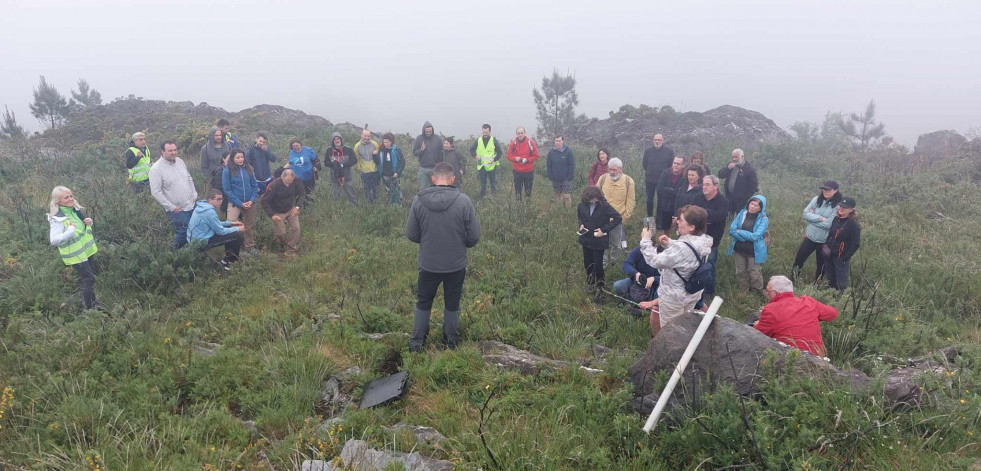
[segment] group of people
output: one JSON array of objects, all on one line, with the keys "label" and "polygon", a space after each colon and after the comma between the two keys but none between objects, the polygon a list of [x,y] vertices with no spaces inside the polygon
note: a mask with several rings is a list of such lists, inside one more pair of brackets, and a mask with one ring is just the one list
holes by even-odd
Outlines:
[{"label": "group of people", "polygon": [[[627,277],[614,283],[614,295],[650,313],[652,335],[677,316],[697,308],[705,309],[715,292],[718,251],[726,232],[730,237],[727,254],[733,256],[737,283],[742,291],[755,291],[772,302],[776,298],[784,302],[787,295],[775,296],[793,290],[786,277],[776,277],[764,288],[761,266],[767,259],[769,244],[769,221],[766,196],[759,194],[758,172],[745,158],[742,149],[734,149],[729,163],[713,175],[705,163],[703,153],[697,152],[687,161],[665,145],[663,135],[657,134],[643,156],[647,217],[644,222],[639,245],[625,256],[621,269]],[[589,173],[589,186],[583,191],[578,209],[579,241],[582,246],[587,291],[600,303],[605,292],[605,266],[617,262],[628,246],[623,226],[633,214],[635,206],[634,180],[623,173],[623,163],[605,148],[599,150]],[[811,200],[802,213],[808,226],[794,263],[795,277],[811,253],[817,252],[816,282],[826,275],[829,287],[842,292],[848,285],[850,261],[860,245],[860,227],[856,220],[855,199],[840,195],[838,182],[827,180],[820,187],[820,193]],[[774,316],[771,310],[763,310],[771,313],[757,328],[780,333],[781,322],[796,326],[790,316]],[[829,307],[821,304],[812,320],[830,320]],[[668,237],[672,229],[678,233],[678,239]],[[775,292],[771,285],[774,281],[779,289]],[[810,335],[806,343],[816,343]],[[811,299],[806,305],[820,304]]]},{"label": "group of people", "polygon": [[[219,120],[200,151],[200,170],[210,185],[205,198],[199,201],[193,178],[171,139],[160,144],[161,157],[154,162],[144,132],[135,132],[124,155],[130,187],[138,194],[148,188],[175,227],[175,249],[197,240],[206,248],[225,246],[222,264],[227,268],[240,257],[240,249],[255,253],[256,205],[260,203],[287,255],[297,253],[300,232],[299,209],[309,202],[323,166],[329,167],[334,197],[358,204],[352,181],[353,169],[358,169],[365,199],[375,201],[383,184],[390,204],[402,204],[400,178],[407,160],[391,133],[384,134],[380,145],[366,128],[352,148],[335,132],[322,156],[296,138],[290,141],[287,162],[274,170],[277,157],[269,148],[267,135],[257,132],[254,143],[242,149],[227,120]],[[732,151],[732,160],[714,176],[699,151],[688,161],[664,144],[664,135],[657,134],[643,156],[646,215],[639,245],[626,255],[621,268],[627,277],[614,283],[614,294],[650,311],[652,335],[676,316],[703,306],[714,294],[718,249],[726,232],[730,237],[728,253],[734,257],[737,282],[742,290],[755,290],[770,299],[785,300],[788,287],[782,276],[773,278],[764,290],[761,268],[769,250],[767,200],[759,193],[757,172],[739,148]],[[429,315],[438,285],[444,284],[444,341],[452,347],[458,343],[459,304],[467,260],[466,249],[478,243],[480,228],[472,202],[459,188],[467,166],[450,137],[436,136],[433,125],[427,121],[412,145],[412,155],[418,159],[419,194],[413,198],[406,227],[407,238],[419,244],[419,288],[410,349],[421,350],[428,332]],[[623,162],[603,147],[589,170],[589,186],[582,192],[577,215],[588,289],[599,303],[605,289],[606,265],[617,263],[629,247],[624,225],[635,215],[635,180],[623,172]],[[855,219],[855,199],[841,196],[838,183],[829,179],[802,212],[808,225],[793,267],[798,273],[811,253],[817,252],[815,281],[826,275],[831,287],[843,291],[848,284],[849,262],[860,244],[860,228]],[[59,186],[52,191],[50,206],[51,243],[59,248],[64,264],[74,266],[82,280],[83,308],[101,308],[94,292],[95,271],[89,259],[97,252],[91,224],[69,189]],[[507,145],[493,137],[486,123],[468,151],[476,163],[481,199],[497,192],[497,170],[502,156],[512,163],[515,196],[520,200],[530,198],[541,150],[521,126]],[[561,136],[556,136],[546,156],[546,169],[559,205],[570,206],[576,160]],[[764,315],[758,328],[775,329],[773,319]],[[822,310],[822,321],[831,316]],[[668,236],[674,229],[677,239]]]}]

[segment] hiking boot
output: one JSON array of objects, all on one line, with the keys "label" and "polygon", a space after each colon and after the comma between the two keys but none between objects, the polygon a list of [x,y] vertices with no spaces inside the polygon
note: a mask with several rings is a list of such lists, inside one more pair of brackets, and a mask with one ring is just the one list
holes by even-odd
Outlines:
[{"label": "hiking boot", "polygon": [[222,259],[220,263],[223,269],[227,271],[231,271],[231,264],[228,260]]}]

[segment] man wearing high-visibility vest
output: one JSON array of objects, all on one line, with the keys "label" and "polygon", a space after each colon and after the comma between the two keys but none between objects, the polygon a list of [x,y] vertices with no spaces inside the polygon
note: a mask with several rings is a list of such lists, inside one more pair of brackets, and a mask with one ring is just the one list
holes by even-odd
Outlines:
[{"label": "man wearing high-visibility vest", "polygon": [[129,146],[124,155],[128,172],[128,181],[131,188],[134,193],[141,193],[149,187],[149,171],[152,164],[150,150],[146,143],[145,133],[141,132],[136,132],[132,134]]},{"label": "man wearing high-visibility vest", "polygon": [[491,126],[488,124],[482,124],[482,136],[474,141],[470,148],[471,155],[477,159],[477,173],[480,184],[480,194],[479,199],[482,200],[486,195],[486,188],[489,179],[492,194],[496,194],[496,172],[500,158],[504,155],[504,150],[500,142],[491,135]]}]

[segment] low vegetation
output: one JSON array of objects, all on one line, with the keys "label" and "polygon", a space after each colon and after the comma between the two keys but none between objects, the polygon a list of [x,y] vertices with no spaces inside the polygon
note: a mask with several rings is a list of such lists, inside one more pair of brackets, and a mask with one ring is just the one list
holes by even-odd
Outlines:
[{"label": "low vegetation", "polygon": [[[365,439],[377,446],[451,460],[461,469],[673,469],[744,467],[763,469],[964,469],[979,459],[981,315],[979,159],[962,158],[927,165],[896,149],[874,149],[864,154],[836,151],[819,140],[767,146],[747,155],[758,167],[770,214],[773,245],[763,275],[788,274],[803,231],[800,212],[822,179],[835,178],[859,203],[864,242],[853,263],[853,285],[840,300],[830,291],[800,280],[798,291],[840,308],[840,319],[823,327],[832,363],[876,375],[912,356],[953,345],[962,351],[949,373],[921,378],[925,401],[918,409],[891,410],[880,394],[860,395],[819,382],[767,370],[760,399],[744,403],[729,389],[701,393],[683,416],[668,419],[649,436],[640,431],[644,418],[625,409],[633,394],[624,372],[650,340],[647,324],[631,317],[612,302],[596,307],[586,295],[573,211],[552,205],[552,193],[541,164],[530,204],[511,199],[509,170],[502,169],[498,195],[477,205],[484,236],[471,252],[463,303],[463,347],[449,352],[434,343],[422,354],[409,354],[402,334],[372,340],[363,334],[411,331],[417,248],[402,235],[408,205],[365,204],[358,208],[331,199],[328,181],[318,184],[315,203],[302,212],[303,239],[298,260],[278,257],[267,218],[259,218],[261,256],[246,259],[227,274],[192,250],[171,251],[171,226],[149,194],[134,197],[127,189],[120,159],[124,140],[111,136],[73,149],[39,148],[40,140],[9,142],[0,147],[0,238],[6,242],[0,248],[0,465],[13,469],[293,469],[306,459],[333,459],[348,438]],[[99,243],[97,291],[110,312],[80,311],[75,277],[48,245],[44,212],[52,186],[68,185],[93,218]],[[403,401],[371,409],[341,411],[342,422],[326,426],[318,402],[325,379],[351,366],[360,366],[359,386],[390,371],[394,357],[412,374],[412,386]],[[596,377],[571,368],[528,377],[485,364],[474,343],[496,339],[540,355],[574,362],[598,343],[615,351]],[[758,296],[737,292],[730,258],[722,254],[719,268],[723,315],[739,319],[761,306]],[[449,439],[438,446],[416,445],[410,435],[385,430],[398,422],[435,427]],[[189,128],[180,152],[195,172],[198,134]],[[641,182],[640,151],[622,151],[626,173]],[[711,168],[720,168],[733,145],[723,142],[706,151]],[[576,148],[580,190],[596,149]],[[322,150],[334,128],[304,135],[308,145]],[[406,196],[417,192],[413,158],[402,182]],[[479,186],[472,171],[464,177],[464,191],[473,194]],[[287,135],[272,136],[278,156],[285,155]],[[639,217],[627,224],[632,241],[640,235]],[[926,211],[942,213],[942,219],[927,219]]]}]

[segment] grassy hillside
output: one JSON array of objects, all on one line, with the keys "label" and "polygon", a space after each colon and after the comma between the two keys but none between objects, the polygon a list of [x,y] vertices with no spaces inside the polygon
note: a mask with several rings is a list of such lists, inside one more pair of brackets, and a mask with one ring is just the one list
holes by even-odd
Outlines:
[{"label": "grassy hillside", "polygon": [[[482,242],[471,251],[463,302],[463,347],[449,352],[432,343],[424,354],[408,354],[405,333],[411,331],[417,248],[402,235],[408,203],[416,191],[414,158],[404,172],[404,206],[365,205],[359,208],[331,200],[328,182],[318,184],[316,204],[302,212],[301,258],[286,260],[275,254],[269,220],[259,217],[261,256],[244,260],[230,274],[215,270],[192,251],[171,252],[171,227],[150,195],[131,196],[118,157],[125,143],[111,135],[62,155],[21,146],[1,147],[0,237],[0,396],[0,465],[17,469],[293,469],[306,458],[333,458],[351,436],[398,451],[416,450],[458,463],[460,469],[494,469],[488,449],[501,469],[672,469],[754,467],[774,469],[965,469],[978,459],[979,394],[981,263],[976,247],[981,224],[975,160],[963,159],[925,166],[898,153],[851,155],[793,143],[761,149],[755,157],[770,215],[773,246],[763,275],[787,274],[804,227],[799,213],[824,178],[837,178],[846,194],[858,198],[864,242],[853,264],[853,286],[840,301],[829,291],[801,282],[798,291],[839,307],[841,318],[823,327],[832,362],[876,375],[909,357],[954,344],[962,350],[951,374],[923,378],[925,404],[914,410],[889,411],[881,394],[859,395],[823,383],[768,372],[761,400],[746,403],[759,448],[753,447],[743,421],[739,398],[732,391],[698,392],[699,401],[684,417],[667,421],[648,437],[640,431],[643,420],[623,406],[633,396],[624,372],[649,341],[648,327],[610,303],[597,308],[586,296],[573,210],[551,207],[552,192],[540,165],[531,204],[519,204],[510,197],[510,170],[502,168],[499,195],[477,205],[483,229]],[[54,184],[67,184],[94,219],[99,246],[97,291],[111,312],[79,312],[74,274],[48,245],[44,209]],[[342,423],[323,427],[318,401],[325,379],[351,366],[361,367],[354,392],[400,363],[414,378],[406,400],[370,410],[345,409]],[[474,345],[479,340],[499,340],[543,356],[570,361],[589,356],[594,343],[615,351],[596,377],[572,369],[525,376],[486,365]],[[758,297],[736,292],[731,259],[722,253],[719,266],[722,315],[739,319],[760,306]],[[416,445],[410,435],[385,430],[398,422],[432,426],[449,438],[439,447]],[[581,189],[596,149],[574,148],[579,159],[577,189]],[[732,146],[721,143],[706,152],[711,168],[719,169]],[[642,182],[638,152],[625,156],[627,173]],[[333,128],[307,136],[307,144],[322,150]],[[472,196],[478,187],[472,167],[463,189]],[[285,156],[286,136],[274,136],[276,155]],[[627,226],[634,244],[639,236],[639,219]],[[925,219],[926,210],[943,212],[944,219]],[[438,298],[432,330],[441,329]],[[376,341],[362,334],[396,332]],[[193,170],[198,159],[181,151]]]}]

